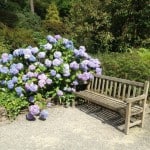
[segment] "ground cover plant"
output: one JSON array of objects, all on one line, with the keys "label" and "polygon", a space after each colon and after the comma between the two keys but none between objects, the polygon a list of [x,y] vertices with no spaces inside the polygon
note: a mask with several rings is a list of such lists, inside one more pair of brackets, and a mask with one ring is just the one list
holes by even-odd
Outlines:
[{"label": "ground cover plant", "polygon": [[[64,104],[70,104],[74,99],[72,92],[76,90],[76,86],[85,82],[87,82],[93,78],[93,73],[100,75],[101,73],[101,69],[99,60],[93,58],[87,54],[84,46],[80,46],[77,50],[72,41],[62,37],[59,35],[53,36],[49,35],[46,40],[42,40],[39,47],[31,47],[21,48],[14,50],[12,54],[4,53],[1,55],[0,64],[0,87],[3,92],[9,92],[15,94],[12,96],[16,96],[23,100],[20,102],[20,106],[25,98],[29,105],[29,113],[27,116],[28,119],[34,120],[35,116],[39,115],[40,119],[46,119],[49,113],[44,109],[47,104],[46,99],[50,98]],[[17,108],[18,114],[22,107],[19,107],[17,104],[18,110]],[[7,104],[3,106],[7,107]]]}]

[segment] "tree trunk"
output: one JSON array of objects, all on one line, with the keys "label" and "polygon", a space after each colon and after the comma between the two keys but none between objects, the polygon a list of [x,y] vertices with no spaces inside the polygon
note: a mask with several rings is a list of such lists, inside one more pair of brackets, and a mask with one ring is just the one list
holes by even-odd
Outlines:
[{"label": "tree trunk", "polygon": [[30,0],[30,5],[31,11],[34,15],[34,0]]}]

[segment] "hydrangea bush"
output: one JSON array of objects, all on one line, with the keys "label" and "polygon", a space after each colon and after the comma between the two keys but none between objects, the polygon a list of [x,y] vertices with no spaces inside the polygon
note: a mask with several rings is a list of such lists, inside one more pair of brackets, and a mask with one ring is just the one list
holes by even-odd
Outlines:
[{"label": "hydrangea bush", "polygon": [[12,54],[4,53],[1,55],[0,62],[0,86],[16,92],[16,95],[20,97],[26,97],[29,103],[33,104],[37,101],[39,101],[38,97],[41,95],[40,100],[50,97],[58,100],[65,103],[72,101],[72,92],[75,91],[75,87],[81,83],[87,82],[93,78],[93,73],[100,75],[101,71],[100,63],[98,59],[94,59],[86,53],[86,50],[84,46],[80,46],[77,50],[74,46],[72,41],[62,37],[59,35],[54,36],[48,35],[47,40],[43,40],[39,47],[32,47],[30,46],[26,48],[21,48],[14,50]]}]

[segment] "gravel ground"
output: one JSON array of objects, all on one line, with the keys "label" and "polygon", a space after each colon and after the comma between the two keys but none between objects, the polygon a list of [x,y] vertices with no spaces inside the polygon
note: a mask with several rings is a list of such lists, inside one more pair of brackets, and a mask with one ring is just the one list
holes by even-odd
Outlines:
[{"label": "gravel ground", "polygon": [[58,107],[49,108],[49,116],[46,121],[42,121],[38,119],[38,117],[36,121],[28,121],[25,119],[25,115],[21,115],[14,121],[10,123],[8,122],[4,122],[0,123],[0,150],[149,150],[150,148],[150,114],[147,114],[145,120],[145,127],[142,129],[138,127],[133,127],[135,128],[130,129],[130,134],[126,135],[122,132],[118,130],[113,126],[107,123],[100,119],[96,118],[92,114],[88,114],[82,111],[78,108],[64,108],[60,106],[56,106]]}]

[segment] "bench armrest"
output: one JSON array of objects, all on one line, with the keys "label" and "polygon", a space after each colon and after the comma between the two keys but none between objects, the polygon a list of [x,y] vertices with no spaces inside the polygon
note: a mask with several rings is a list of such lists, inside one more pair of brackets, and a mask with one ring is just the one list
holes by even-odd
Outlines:
[{"label": "bench armrest", "polygon": [[130,98],[125,99],[125,102],[129,103],[133,103],[134,102],[139,101],[146,98],[146,95],[144,94],[136,97]]}]

